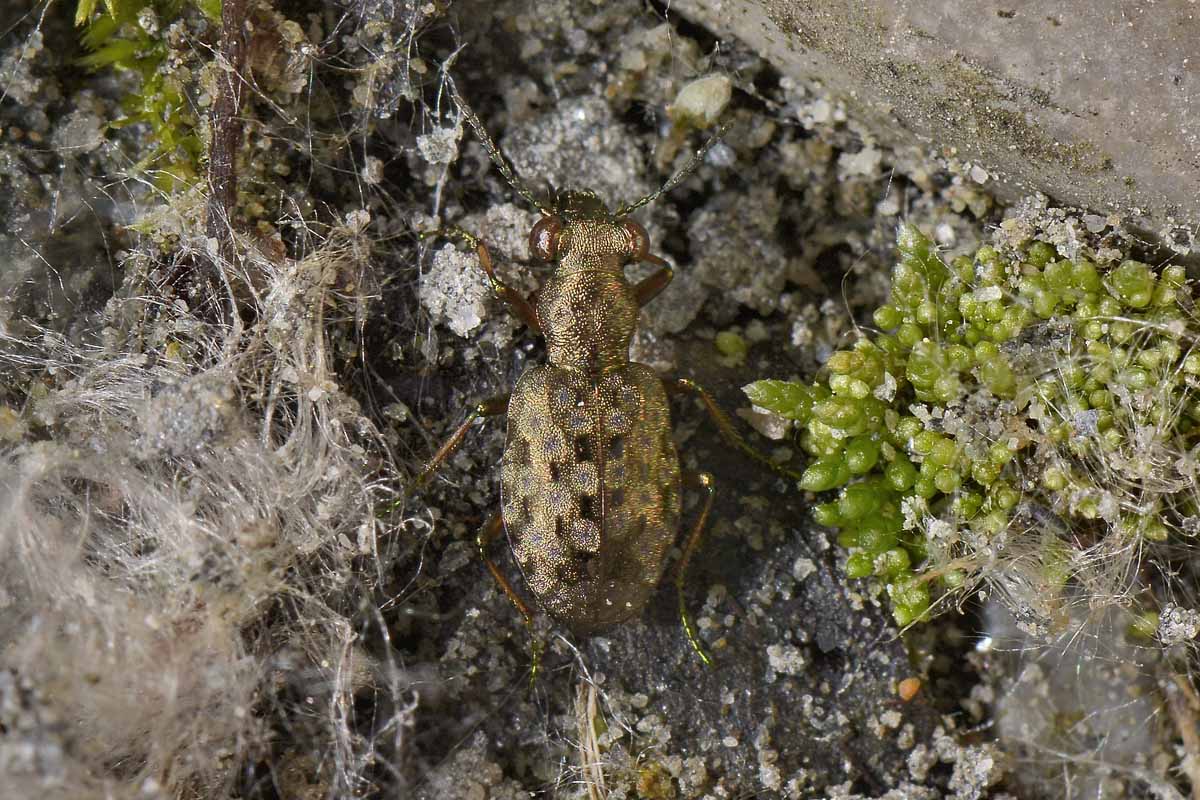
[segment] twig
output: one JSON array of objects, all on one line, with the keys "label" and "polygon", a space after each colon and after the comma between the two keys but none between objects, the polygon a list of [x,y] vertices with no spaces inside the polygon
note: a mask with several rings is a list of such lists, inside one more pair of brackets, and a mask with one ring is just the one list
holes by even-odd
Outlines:
[{"label": "twig", "polygon": [[579,684],[576,699],[576,711],[579,740],[580,765],[589,800],[605,800],[607,793],[599,746],[596,734],[595,723],[598,711],[597,706],[597,689],[591,681],[585,678]]},{"label": "twig", "polygon": [[[209,181],[210,195],[208,205],[207,233],[217,244],[217,260],[213,267],[230,294],[230,303],[235,301],[225,272],[225,266],[234,263],[237,255],[232,222],[237,199],[237,181],[236,158],[244,136],[241,112],[245,80],[243,72],[245,65],[245,27],[247,0],[224,0],[222,7],[222,27],[218,57],[219,65],[218,89],[211,116],[212,135],[209,156]],[[234,319],[239,318],[235,304],[230,310]]]},{"label": "twig", "polygon": [[1191,785],[1191,797],[1195,800],[1200,800],[1200,734],[1197,730],[1197,712],[1200,708],[1200,700],[1186,676],[1179,674],[1172,674],[1169,682],[1164,681],[1160,685],[1167,702],[1172,719],[1182,741],[1185,754],[1181,764],[1181,769],[1187,776]]}]

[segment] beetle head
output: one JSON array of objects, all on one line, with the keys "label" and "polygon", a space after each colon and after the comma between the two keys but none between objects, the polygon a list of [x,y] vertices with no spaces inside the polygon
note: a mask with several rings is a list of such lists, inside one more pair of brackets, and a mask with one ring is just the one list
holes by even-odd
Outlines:
[{"label": "beetle head", "polygon": [[567,189],[555,192],[552,206],[556,215],[568,220],[586,219],[595,220],[609,220],[613,217],[606,205],[594,191],[588,190]]},{"label": "beetle head", "polygon": [[625,203],[612,212],[595,192],[590,190],[565,190],[554,193],[549,203],[540,200],[515,173],[478,118],[459,94],[452,80],[447,83],[452,98],[503,176],[518,194],[542,213],[543,217],[530,232],[530,250],[537,256],[548,261],[556,261],[568,252],[571,242],[586,238],[592,252],[605,252],[624,256],[631,260],[643,260],[648,254],[648,237],[643,227],[626,217],[633,211],[648,204],[673,189],[698,168],[711,148],[721,139],[728,128],[728,124],[722,125],[710,139],[692,155],[688,162],[658,189],[631,203]]},{"label": "beetle head", "polygon": [[563,190],[554,195],[553,210],[536,223],[530,233],[529,245],[531,253],[544,261],[558,261],[571,251],[573,243],[585,241],[588,251],[597,254],[610,254],[620,256],[629,261],[643,260],[648,253],[649,243],[645,229],[635,221],[614,215],[596,193],[590,190]]}]

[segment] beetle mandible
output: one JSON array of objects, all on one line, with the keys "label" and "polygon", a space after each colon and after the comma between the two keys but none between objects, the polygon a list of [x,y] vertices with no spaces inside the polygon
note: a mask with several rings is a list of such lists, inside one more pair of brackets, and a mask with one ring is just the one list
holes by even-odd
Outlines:
[{"label": "beetle mandible", "polygon": [[[712,664],[686,608],[682,586],[711,509],[715,487],[710,473],[682,474],[672,435],[667,392],[691,392],[700,398],[725,440],[772,469],[794,480],[798,474],[776,465],[745,442],[709,393],[688,379],[663,380],[648,366],[630,361],[629,350],[640,308],[659,294],[674,276],[667,262],[650,252],[647,231],[627,215],[674,188],[696,169],[724,131],[723,127],[659,189],[612,212],[592,190],[564,190],[542,202],[519,178],[450,80],[449,94],[509,185],[543,215],[529,233],[530,252],[555,267],[531,301],[497,277],[486,244],[456,227],[425,233],[460,239],[473,248],[496,296],[523,322],[546,339],[549,363],[523,372],[512,392],[478,404],[434,455],[415,483],[418,487],[452,454],[477,418],[507,414],[508,424],[501,469],[501,512],[492,516],[475,538],[480,557],[532,631],[533,613],[488,554],[503,529],[526,583],[544,610],[579,634],[624,621],[641,611],[658,585],[681,522],[681,484],[685,481],[705,492],[702,508],[685,540],[675,576],[680,615],[688,641],[704,664]],[[633,262],[649,262],[659,269],[636,284],[628,282],[623,269]],[[535,637],[533,670],[536,674],[540,650]]]}]

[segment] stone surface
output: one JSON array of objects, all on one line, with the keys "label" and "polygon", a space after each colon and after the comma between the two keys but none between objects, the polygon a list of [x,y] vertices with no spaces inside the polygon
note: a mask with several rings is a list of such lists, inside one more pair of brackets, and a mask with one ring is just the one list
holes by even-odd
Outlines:
[{"label": "stone surface", "polygon": [[1049,6],[1021,0],[910,3],[899,0],[873,0],[865,4],[843,0],[679,0],[671,8],[716,30],[742,39],[794,80],[820,83],[885,142],[895,145],[917,141],[972,165],[972,177],[982,178],[1004,200],[1041,190],[1061,202],[1130,215],[1159,232],[1200,221],[1200,104],[1195,100],[1200,81],[1200,6],[1189,0],[1119,4],[1069,0]]}]

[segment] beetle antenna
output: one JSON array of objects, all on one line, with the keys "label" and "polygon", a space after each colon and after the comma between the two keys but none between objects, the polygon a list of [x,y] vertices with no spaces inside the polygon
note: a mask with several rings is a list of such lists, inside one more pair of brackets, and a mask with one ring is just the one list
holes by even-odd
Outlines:
[{"label": "beetle antenna", "polygon": [[486,130],[478,117],[458,92],[454,80],[447,75],[447,85],[452,99],[484,147],[492,161],[509,184],[520,196],[546,216],[553,215],[553,210],[544,202],[539,200],[522,180],[518,177],[510,164]]},{"label": "beetle antenna", "polygon": [[708,153],[724,136],[732,125],[732,121],[726,121],[717,130],[692,156],[685,165],[667,180],[660,188],[636,201],[622,206],[614,213],[614,217],[623,217],[635,210],[653,202],[676,187],[694,172],[703,162]]}]

